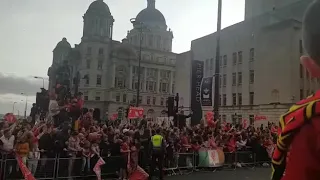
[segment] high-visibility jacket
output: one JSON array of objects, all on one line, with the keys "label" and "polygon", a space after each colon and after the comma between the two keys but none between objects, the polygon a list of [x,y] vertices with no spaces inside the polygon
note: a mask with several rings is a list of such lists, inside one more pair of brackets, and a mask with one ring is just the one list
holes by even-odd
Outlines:
[{"label": "high-visibility jacket", "polygon": [[154,149],[155,148],[161,148],[162,146],[163,137],[160,135],[155,135],[153,137],[152,135],[151,141]]}]

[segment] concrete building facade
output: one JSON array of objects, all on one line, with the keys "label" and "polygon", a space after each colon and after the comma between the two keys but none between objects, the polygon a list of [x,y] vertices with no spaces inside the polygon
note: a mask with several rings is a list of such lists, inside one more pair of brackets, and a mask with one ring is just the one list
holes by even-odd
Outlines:
[{"label": "concrete building facade", "polygon": [[[310,1],[303,0],[282,5],[277,9],[255,14],[251,12],[253,17],[247,18],[243,21],[239,23],[226,28],[221,31],[220,82],[220,115],[222,120],[235,123],[245,119],[258,125],[262,123],[278,121],[279,116],[285,112],[291,104],[305,97],[315,91],[319,86],[319,80],[310,78],[308,74],[300,64],[299,59],[303,52],[301,40],[301,22],[302,14]],[[216,32],[192,41],[191,51],[177,56],[177,63],[187,63],[183,66],[187,66],[192,60],[200,60],[205,62],[204,77],[209,77],[214,75],[216,46]],[[177,84],[177,91],[185,96],[192,95],[184,86],[191,86],[191,80],[182,85]],[[254,6],[263,0],[251,1],[248,0],[246,7]],[[177,68],[177,78],[180,73],[187,75],[182,69]],[[213,107],[203,107],[203,111],[212,111]],[[190,101],[185,103],[186,106],[190,105]],[[188,58],[191,61],[183,61]],[[190,57],[185,57],[186,53]],[[177,82],[183,82],[177,79]]]}]

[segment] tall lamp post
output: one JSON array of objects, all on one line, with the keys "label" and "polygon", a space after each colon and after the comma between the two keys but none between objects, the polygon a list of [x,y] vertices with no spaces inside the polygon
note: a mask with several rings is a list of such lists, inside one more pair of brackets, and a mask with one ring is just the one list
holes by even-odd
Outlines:
[{"label": "tall lamp post", "polygon": [[131,20],[130,18],[130,22],[131,22],[135,28],[136,25],[139,25],[140,40],[139,49],[138,66],[138,79],[137,96],[136,107],[139,107],[140,95],[140,88],[141,86],[140,87],[141,76],[140,78],[141,74],[140,72],[141,68],[141,61],[142,47],[142,43],[143,37],[142,39],[143,27],[143,23],[141,22],[136,21],[135,17],[134,19],[133,17]]},{"label": "tall lamp post", "polygon": [[43,83],[43,86],[42,86],[44,89],[44,78],[42,77],[34,76],[35,79],[42,79]]},{"label": "tall lamp post", "polygon": [[14,115],[15,108],[15,104],[18,102],[13,102],[13,110],[12,111]]},{"label": "tall lamp post", "polygon": [[22,96],[23,94],[26,98],[25,105],[24,118],[26,118],[27,104],[28,99],[28,95],[24,94],[26,93],[21,93]]},{"label": "tall lamp post", "polygon": [[216,50],[215,65],[215,69],[214,78],[215,82],[214,87],[214,106],[213,110],[214,114],[214,118],[217,119],[219,118],[219,97],[220,91],[219,86],[220,82],[220,43],[221,25],[221,20],[222,4],[222,0],[218,0],[218,11],[217,24],[217,28],[216,35],[217,33],[216,40]]}]

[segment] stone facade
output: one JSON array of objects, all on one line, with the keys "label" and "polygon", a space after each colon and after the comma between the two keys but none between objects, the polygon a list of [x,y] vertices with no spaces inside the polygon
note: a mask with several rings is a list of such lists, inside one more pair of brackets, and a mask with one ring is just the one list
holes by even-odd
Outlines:
[{"label": "stone facade", "polygon": [[[60,63],[64,60],[68,60],[72,68],[73,77],[79,71],[80,77],[79,91],[84,93],[85,107],[90,108],[99,108],[102,113],[108,112],[109,115],[116,113],[120,107],[127,108],[130,103],[134,103],[137,99],[136,95],[138,86],[137,80],[138,74],[138,61],[141,56],[141,66],[140,75],[141,79],[140,90],[140,106],[145,109],[145,115],[152,117],[160,116],[166,105],[166,98],[174,93],[175,89],[175,76],[176,54],[172,52],[172,44],[173,34],[171,30],[167,28],[165,19],[161,12],[155,8],[155,0],[148,0],[148,7],[143,10],[138,14],[133,23],[133,29],[130,30],[125,38],[120,42],[112,39],[114,18],[111,14],[109,7],[101,0],[96,0],[91,4],[83,17],[84,21],[83,35],[81,43],[72,48],[65,38],[55,48],[52,67]],[[79,56],[73,56],[71,52],[78,52]]]}]

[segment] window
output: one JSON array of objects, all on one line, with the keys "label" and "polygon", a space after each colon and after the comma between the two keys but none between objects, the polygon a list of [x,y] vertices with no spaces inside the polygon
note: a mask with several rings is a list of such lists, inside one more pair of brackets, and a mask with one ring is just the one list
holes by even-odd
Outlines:
[{"label": "window", "polygon": [[234,105],[235,106],[237,102],[236,103],[237,100],[236,93],[233,93],[232,96],[232,105]]},{"label": "window", "polygon": [[102,79],[101,75],[97,75],[96,85],[99,86],[101,86],[101,77]]},{"label": "window", "polygon": [[91,64],[91,60],[86,60],[86,68],[89,69],[90,69]]},{"label": "window", "polygon": [[238,64],[242,64],[242,51],[239,51],[238,54]]},{"label": "window", "polygon": [[250,61],[254,61],[255,51],[254,53],[254,48],[252,48],[250,49],[250,53],[249,57]]},{"label": "window", "polygon": [[156,89],[156,82],[152,81],[147,81],[146,84],[146,89],[149,91],[155,91]]},{"label": "window", "polygon": [[249,105],[254,105],[254,92],[250,92],[249,95]]},{"label": "window", "polygon": [[84,92],[84,100],[87,101],[88,99],[88,92]]},{"label": "window", "polygon": [[153,97],[153,103],[151,104],[156,105],[156,97]]},{"label": "window", "polygon": [[116,96],[116,102],[120,102],[120,93],[117,93]]},{"label": "window", "polygon": [[300,89],[300,100],[304,99],[304,90],[302,89]]},{"label": "window", "polygon": [[250,125],[253,125],[254,123],[254,115],[249,115],[249,121]]},{"label": "window", "polygon": [[153,35],[149,35],[148,40],[149,38],[149,43],[148,41],[149,46],[151,46],[152,48],[153,44]]},{"label": "window", "polygon": [[168,83],[160,83],[160,91],[163,92],[168,92]]},{"label": "window", "polygon": [[161,98],[160,103],[161,106],[164,106],[164,98]]},{"label": "window", "polygon": [[223,58],[223,65],[224,67],[227,66],[227,55],[224,55]]},{"label": "window", "polygon": [[253,84],[254,82],[254,70],[250,70],[249,75],[249,80],[250,84]]},{"label": "window", "polygon": [[100,101],[101,97],[101,92],[96,92],[95,100],[98,101]]},{"label": "window", "polygon": [[136,103],[136,96],[134,94],[132,101],[132,103]]},{"label": "window", "polygon": [[222,103],[220,102],[222,102],[222,98],[220,94],[219,97],[219,107]]},{"label": "window", "polygon": [[232,124],[235,124],[233,125],[237,124],[237,117],[239,117],[235,114],[233,115],[232,116]]},{"label": "window", "polygon": [[99,48],[99,52],[98,50],[99,55],[103,55],[104,53],[104,49],[103,48]]},{"label": "window", "polygon": [[238,115],[237,120],[238,122],[236,123],[241,124],[242,122],[242,115]]},{"label": "window", "polygon": [[225,73],[223,76],[223,87],[226,87],[227,81],[227,77]]},{"label": "window", "polygon": [[232,73],[232,86],[236,86],[236,73]]},{"label": "window", "polygon": [[142,96],[139,96],[139,104],[143,103],[142,102]]},{"label": "window", "polygon": [[222,85],[222,76],[220,74],[219,79],[219,86],[221,89]]},{"label": "window", "polygon": [[115,77],[115,87],[118,88],[122,89],[126,87],[125,84],[126,82],[124,78],[120,77]]},{"label": "window", "polygon": [[104,61],[100,60],[98,62],[97,68],[98,70],[102,70],[102,66],[103,62]]},{"label": "window", "polygon": [[222,105],[225,106],[226,106],[227,99],[226,98],[226,94],[223,94],[223,101]]},{"label": "window", "polygon": [[161,42],[161,37],[159,36],[157,36],[157,43],[156,41],[157,45],[157,48],[160,48]]},{"label": "window", "polygon": [[226,120],[226,115],[222,115],[222,121],[225,122]]},{"label": "window", "polygon": [[[132,82],[132,89],[137,90],[138,88],[138,82],[136,81],[134,82]],[[140,91],[142,88],[142,82],[140,82]]]},{"label": "window", "polygon": [[237,63],[237,53],[235,51],[233,54],[233,65],[236,65]]},{"label": "window", "polygon": [[90,79],[88,74],[84,76],[86,86],[87,85],[89,85],[90,81],[89,82]]},{"label": "window", "polygon": [[238,105],[241,106],[242,104],[242,93],[238,93]]},{"label": "window", "polygon": [[241,85],[242,83],[242,72],[238,72],[238,85]]},{"label": "window", "polygon": [[125,94],[123,94],[122,99],[122,100],[125,104],[127,101],[127,95]]},{"label": "window", "polygon": [[151,97],[149,96],[147,96],[147,104],[150,105],[151,101]]}]

